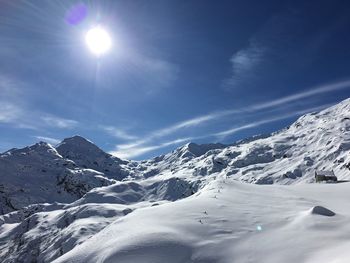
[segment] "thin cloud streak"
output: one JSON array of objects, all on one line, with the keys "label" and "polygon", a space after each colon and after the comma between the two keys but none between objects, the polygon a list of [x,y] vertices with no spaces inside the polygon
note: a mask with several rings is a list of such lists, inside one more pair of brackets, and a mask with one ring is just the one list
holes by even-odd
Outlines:
[{"label": "thin cloud streak", "polygon": [[[128,144],[117,145],[117,150],[113,153],[118,153],[122,155],[129,149],[136,149],[140,148],[144,148],[140,154],[135,155],[131,154],[130,157],[134,157],[153,150],[152,148],[148,149],[146,145],[150,143],[156,139],[164,137],[164,136],[172,134],[182,129],[196,126],[201,124],[201,123],[209,121],[219,117],[222,113],[216,112],[218,113],[214,113],[187,120],[173,125],[163,129],[158,130],[153,132],[149,135],[144,138]],[[158,149],[162,147],[157,147],[153,149]],[[169,146],[168,145],[164,145],[163,147]],[[124,151],[122,152],[118,150]]]},{"label": "thin cloud streak", "polygon": [[253,112],[263,110],[282,105],[302,99],[310,97],[314,95],[322,94],[345,89],[350,88],[350,80],[345,80],[347,81],[337,82],[315,87],[311,89],[291,95],[276,99],[265,102],[257,103],[257,104],[248,106],[241,109],[232,109],[220,111],[212,112],[206,115],[199,116],[194,118],[183,121],[176,124],[163,129],[158,130],[152,133],[148,138],[152,139],[161,137],[177,132],[177,131],[185,128],[189,128],[201,125],[217,119],[232,115],[237,114],[248,112]]},{"label": "thin cloud streak", "polygon": [[255,106],[251,106],[249,110],[254,111],[265,109],[280,105],[301,99],[324,93],[346,89],[350,87],[350,80],[346,80],[346,81],[339,82],[322,85],[305,91],[288,96],[273,100],[263,103],[258,104]]},{"label": "thin cloud streak", "polygon": [[[227,115],[229,113],[225,112],[214,112],[212,113],[187,120],[184,121],[160,130],[156,131],[152,134],[152,137],[156,138],[171,134],[181,129],[188,128],[200,125],[204,123],[208,122],[220,117]],[[229,115],[234,113],[232,112],[238,112],[236,113],[240,112],[235,110],[230,111]]]},{"label": "thin cloud streak", "polygon": [[135,140],[139,138],[137,137],[129,134],[123,130],[116,127],[110,126],[104,126],[102,125],[98,127],[103,130],[112,136],[116,138],[122,139],[125,140]]},{"label": "thin cloud streak", "polygon": [[22,110],[15,105],[5,102],[0,102],[0,123],[10,123],[18,119],[21,114],[22,114]]},{"label": "thin cloud streak", "polygon": [[162,129],[157,130],[151,133],[143,139],[135,142],[129,145],[131,148],[139,146],[144,145],[151,142],[156,139],[175,133],[180,130],[202,125],[221,118],[236,114],[249,113],[264,110],[275,107],[280,106],[316,95],[344,89],[350,88],[350,79],[345,81],[332,83],[319,86],[313,88],[308,90],[291,95],[276,99],[265,102],[257,103],[257,104],[248,106],[241,109],[232,109],[212,112],[206,115],[199,116],[194,118],[183,121]]},{"label": "thin cloud streak", "polygon": [[304,114],[321,110],[328,107],[329,106],[333,104],[326,104],[324,105],[307,109],[299,111],[297,111],[287,114],[274,117],[259,121],[246,124],[242,126],[236,127],[231,128],[231,129],[212,134],[212,136],[217,137],[222,139],[227,136],[235,133],[239,131],[243,130],[260,126],[269,123],[289,118]]},{"label": "thin cloud streak", "polygon": [[319,106],[310,108],[303,110],[297,111],[287,114],[281,115],[255,122],[245,124],[241,126],[235,127],[230,129],[207,135],[177,139],[160,144],[156,145],[147,145],[135,143],[131,144],[125,144],[117,146],[117,150],[110,153],[121,158],[131,158],[139,156],[143,154],[169,146],[200,139],[210,138],[214,137],[220,140],[222,140],[229,135],[236,133],[239,131],[252,128],[258,127],[265,124],[298,116],[308,113],[319,111],[334,104],[326,104]]},{"label": "thin cloud streak", "polygon": [[116,150],[109,153],[120,158],[126,159],[136,157],[146,153],[152,151],[159,149],[164,148],[168,146],[180,144],[182,143],[191,141],[193,138],[189,137],[188,138],[184,138],[176,139],[172,141],[168,141],[157,145],[141,146],[140,146],[136,144],[132,145],[128,144],[124,145],[118,145]]},{"label": "thin cloud streak", "polygon": [[6,123],[10,123],[15,122],[23,116],[24,112],[21,106],[21,99],[23,95],[20,91],[20,89],[26,86],[21,82],[16,79],[11,78],[0,73],[0,122]]},{"label": "thin cloud streak", "polygon": [[66,129],[70,129],[75,127],[79,124],[78,121],[73,120],[69,119],[66,119],[54,116],[46,116],[41,118],[46,124],[46,125],[58,128]]},{"label": "thin cloud streak", "polygon": [[[19,129],[26,129],[39,130],[43,128],[52,127],[56,128],[69,129],[76,127],[79,123],[77,121],[58,117],[54,115],[49,115],[42,112],[31,109],[25,101],[26,94],[23,90],[31,89],[29,85],[17,79],[6,76],[0,73],[0,123],[5,123]],[[43,121],[38,121],[39,119]]]}]

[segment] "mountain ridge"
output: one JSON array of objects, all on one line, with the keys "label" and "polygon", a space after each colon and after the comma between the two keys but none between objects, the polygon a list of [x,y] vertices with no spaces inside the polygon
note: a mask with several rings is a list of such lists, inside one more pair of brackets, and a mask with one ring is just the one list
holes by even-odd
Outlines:
[{"label": "mountain ridge", "polygon": [[[149,242],[154,242],[161,247],[165,244],[171,244],[165,250],[175,247],[189,260],[198,247],[209,246],[201,241],[213,238],[223,243],[233,233],[232,224],[243,230],[236,235],[251,235],[250,226],[242,223],[258,224],[257,217],[248,218],[246,199],[251,200],[250,206],[265,207],[261,202],[273,203],[272,211],[276,218],[271,218],[270,207],[253,211],[266,220],[275,222],[281,213],[293,221],[284,226],[288,229],[306,229],[298,227],[300,221],[316,227],[319,223],[313,208],[320,206],[316,201],[328,204],[328,199],[317,192],[320,187],[328,193],[332,191],[332,185],[314,184],[314,170],[333,170],[340,180],[350,180],[350,98],[336,105],[317,113],[306,114],[288,127],[267,136],[256,136],[229,145],[213,144],[201,145],[190,143],[180,147],[167,154],[143,161],[122,160],[105,152],[84,138],[75,136],[66,139],[55,147],[42,142],[20,149],[12,149],[0,155],[0,222],[0,256],[4,262],[70,262],[83,258],[91,262],[105,253],[114,260],[114,255],[123,262],[131,262],[124,258],[123,242],[127,239],[131,249],[146,254],[139,258],[134,254],[133,262],[144,262],[144,257],[151,253],[145,262],[152,262],[154,256],[164,263],[163,251],[149,250]],[[337,184],[339,191],[330,205],[335,206],[348,189],[346,184]],[[147,227],[151,226],[151,233],[146,232],[137,226],[137,215],[145,220]],[[289,210],[296,206],[304,212],[291,215],[290,211],[280,211],[286,204]],[[102,244],[115,244],[114,239],[119,240],[113,253]],[[128,236],[129,231],[135,236],[145,237],[132,241]],[[184,234],[172,236],[183,227]],[[159,217],[163,227],[159,229],[152,226],[159,224]],[[129,229],[121,231],[119,225],[125,225]],[[185,239],[188,232],[195,241]],[[341,206],[337,206],[337,212],[345,210]],[[289,188],[278,186],[294,184]],[[278,227],[286,223],[278,221]],[[234,216],[238,213],[244,220]],[[110,237],[109,231],[117,234]],[[201,262],[216,262],[210,259]],[[291,245],[299,247],[299,242]],[[119,238],[120,230],[124,237]],[[208,232],[203,232],[203,225]],[[157,233],[156,240],[152,234]]]},{"label": "mountain ridge", "polygon": [[[350,148],[350,98],[339,103],[317,113],[309,113],[300,117],[288,127],[268,135],[253,136],[236,142],[230,145],[217,144],[204,144],[188,143],[167,154],[143,161],[135,161],[123,160],[103,151],[91,141],[77,135],[65,139],[55,147],[45,142],[41,142],[19,149],[12,149],[0,154],[0,167],[2,171],[0,177],[4,177],[6,173],[12,174],[15,182],[25,184],[22,177],[28,173],[35,173],[55,187],[54,193],[62,190],[55,189],[63,184],[61,178],[70,178],[85,190],[74,189],[80,194],[74,194],[78,199],[94,186],[100,186],[112,184],[117,181],[161,179],[179,178],[193,182],[201,181],[204,177],[221,176],[232,177],[240,181],[259,184],[288,184],[302,182],[313,182],[313,172],[317,169],[334,169],[339,178],[343,180],[349,178],[348,171],[350,161],[348,152]],[[14,186],[7,178],[1,186],[5,189],[23,189],[26,187]],[[16,205],[2,205],[1,211],[6,212],[11,211],[12,207],[24,207]],[[4,197],[5,193],[0,193],[7,203],[12,199],[8,196]],[[32,180],[35,180],[35,174],[31,174]],[[24,205],[29,205],[30,201],[26,201]],[[83,177],[83,187],[80,181]],[[63,198],[56,201],[64,201]]]}]

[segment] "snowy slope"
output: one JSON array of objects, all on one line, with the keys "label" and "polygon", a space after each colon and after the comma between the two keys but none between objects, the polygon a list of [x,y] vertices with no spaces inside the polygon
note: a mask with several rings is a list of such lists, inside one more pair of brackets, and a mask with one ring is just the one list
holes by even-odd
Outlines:
[{"label": "snowy slope", "polygon": [[[220,144],[187,144],[167,154],[145,161],[125,161],[106,153],[89,141],[79,136],[66,139],[55,148],[45,143],[41,143],[22,149],[14,149],[0,155],[1,205],[3,212],[16,211],[0,216],[0,256],[3,262],[62,262],[170,262],[330,262],[329,253],[336,253],[335,262],[348,262],[350,255],[343,252],[343,248],[349,245],[350,211],[346,201],[349,197],[350,184],[304,184],[314,182],[314,170],[333,170],[340,180],[350,179],[350,99],[318,113],[305,114],[289,127],[268,136],[260,136],[246,139],[228,146]],[[323,206],[335,212],[335,216],[326,216],[327,212],[316,206]]]},{"label": "snowy slope", "polygon": [[326,263],[333,262],[345,263],[350,259],[350,255],[345,248],[349,245],[350,221],[350,208],[347,204],[350,194],[350,184],[302,184],[291,186],[242,184],[232,179],[217,178],[209,183],[193,196],[174,202],[162,202],[155,206],[151,206],[143,202],[130,205],[107,203],[96,203],[92,200],[84,204],[78,203],[66,206],[47,207],[17,223],[16,212],[2,217],[5,223],[0,226],[0,255],[4,262],[33,262],[66,262],[164,263],[217,262],[223,263],[240,262],[267,262],[271,263],[314,262]]},{"label": "snowy slope", "polygon": [[[243,184],[225,179],[212,182],[195,196],[173,203],[164,204],[159,206],[139,209],[120,219],[116,220],[86,242],[59,258],[55,262],[77,262],[160,263],[220,262],[224,263],[239,262],[285,263],[292,262],[349,262],[350,255],[345,248],[350,245],[350,208],[344,201],[350,198],[350,184],[327,185],[261,186]],[[316,206],[322,206],[335,212],[335,216],[329,216]]]}]

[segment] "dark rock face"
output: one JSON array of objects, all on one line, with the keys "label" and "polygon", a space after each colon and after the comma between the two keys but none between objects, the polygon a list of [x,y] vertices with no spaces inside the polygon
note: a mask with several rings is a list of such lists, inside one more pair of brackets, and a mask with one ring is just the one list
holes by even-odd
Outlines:
[{"label": "dark rock face", "polygon": [[337,215],[334,212],[322,206],[316,206],[312,208],[311,213],[316,215],[327,216],[329,217]]}]

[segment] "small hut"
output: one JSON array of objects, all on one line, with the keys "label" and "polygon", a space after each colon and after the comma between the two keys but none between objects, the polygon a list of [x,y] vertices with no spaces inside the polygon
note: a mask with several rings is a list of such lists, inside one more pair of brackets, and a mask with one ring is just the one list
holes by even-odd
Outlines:
[{"label": "small hut", "polygon": [[316,182],[328,181],[337,182],[337,177],[335,175],[333,170],[329,171],[315,171],[315,178]]}]

